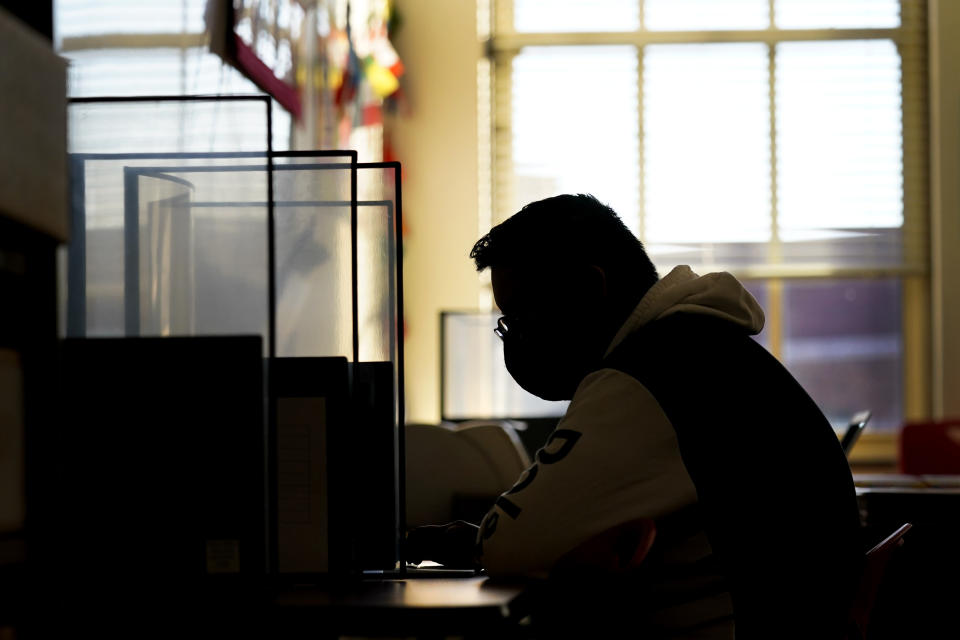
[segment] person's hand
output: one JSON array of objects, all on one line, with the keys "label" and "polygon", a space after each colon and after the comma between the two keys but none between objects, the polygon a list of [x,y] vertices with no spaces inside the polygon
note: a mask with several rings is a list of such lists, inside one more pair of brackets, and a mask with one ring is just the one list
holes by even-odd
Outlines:
[{"label": "person's hand", "polygon": [[475,547],[479,527],[464,521],[460,520],[443,525],[431,525],[413,528],[407,533],[405,547],[407,562],[418,564],[426,559],[451,568],[476,568]]}]

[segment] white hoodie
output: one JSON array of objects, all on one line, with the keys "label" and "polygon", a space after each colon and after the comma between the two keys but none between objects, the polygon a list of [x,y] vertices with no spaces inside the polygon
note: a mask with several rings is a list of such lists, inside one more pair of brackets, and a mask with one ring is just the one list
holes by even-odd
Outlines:
[{"label": "white hoodie", "polygon": [[606,356],[630,334],[652,321],[666,317],[678,312],[693,313],[717,317],[744,328],[752,335],[758,334],[764,326],[764,312],[750,293],[728,272],[719,272],[699,276],[686,265],[679,265],[652,287],[638,304],[613,339],[607,350]]},{"label": "white hoodie", "polygon": [[[537,460],[484,518],[478,539],[484,566],[490,574],[545,576],[561,556],[600,532],[622,523],[639,518],[660,518],[697,503],[697,492],[682,460],[675,430],[653,395],[633,377],[615,369],[601,369],[588,375],[579,385],[567,411],[550,440],[537,454]],[[687,266],[679,266],[657,282],[638,304],[609,345],[607,355],[629,335],[651,322],[679,312],[717,316],[754,334],[763,329],[763,312],[756,301],[730,273],[713,273],[700,277]],[[691,563],[712,552],[705,535],[699,535],[683,543]],[[729,598],[720,607],[729,610]]]}]

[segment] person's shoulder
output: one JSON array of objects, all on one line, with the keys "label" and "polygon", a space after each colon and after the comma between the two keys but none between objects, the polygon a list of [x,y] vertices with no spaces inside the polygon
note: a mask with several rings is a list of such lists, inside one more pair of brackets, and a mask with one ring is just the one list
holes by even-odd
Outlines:
[{"label": "person's shoulder", "polygon": [[558,425],[558,429],[571,429],[579,431],[618,428],[632,428],[639,423],[650,424],[654,422],[669,423],[662,409],[653,394],[635,377],[621,370],[612,368],[602,368],[591,373],[582,380],[575,393],[564,417]]},{"label": "person's shoulder", "polygon": [[571,401],[570,410],[580,405],[591,404],[622,396],[624,400],[640,395],[647,391],[643,384],[630,374],[618,368],[608,367],[603,367],[592,372],[585,377],[578,386]]},{"label": "person's shoulder", "polygon": [[778,386],[791,383],[791,378],[778,360],[741,328],[714,316],[686,313],[677,313],[655,321],[631,334],[605,358],[602,367],[618,370],[637,380],[663,402],[676,393],[684,398],[697,397],[704,393],[715,394],[725,389],[736,393],[740,381],[745,380]]}]

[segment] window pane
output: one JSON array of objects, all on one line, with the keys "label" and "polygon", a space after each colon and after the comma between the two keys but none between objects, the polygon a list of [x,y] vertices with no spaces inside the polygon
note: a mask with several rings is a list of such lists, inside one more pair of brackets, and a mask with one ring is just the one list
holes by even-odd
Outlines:
[{"label": "window pane", "polygon": [[780,28],[855,28],[860,27],[891,28],[900,26],[900,4],[898,0],[775,0],[775,23]]},{"label": "window pane", "polygon": [[[259,89],[236,69],[223,63],[219,57],[200,47],[182,48],[117,48],[70,51],[61,53],[70,63],[68,70],[68,89],[70,97],[160,95],[220,95],[260,93]],[[291,115],[276,102],[272,102],[274,150],[289,149]],[[249,123],[251,127],[262,126],[258,121]],[[157,127],[166,128],[170,123],[162,122]]]},{"label": "window pane", "polygon": [[69,151],[73,153],[147,153],[266,152],[266,100],[219,100],[216,96],[194,101],[155,101],[147,99],[130,102],[99,102],[72,104],[68,112],[68,129]]},{"label": "window pane", "polygon": [[117,48],[70,51],[62,53],[70,62],[68,79],[71,97],[94,96],[111,96],[246,93],[258,93],[257,87],[234,68],[223,64],[219,57],[200,47],[183,49],[175,48]]},{"label": "window pane", "polygon": [[778,44],[776,51],[776,92],[779,222],[786,255],[790,260],[817,261],[862,266],[900,264],[900,227],[903,222],[903,206],[900,59],[893,41],[876,41],[798,42]]},{"label": "window pane", "polygon": [[56,38],[98,34],[131,33],[201,33],[205,31],[204,14],[207,0],[57,0],[55,4]]},{"label": "window pane", "polygon": [[[58,52],[68,60],[68,93],[70,97],[160,95],[221,95],[262,93],[252,82],[203,46],[180,48],[120,48],[82,49]],[[203,33],[205,29],[203,17],[206,0],[58,0],[53,8],[57,38],[98,34],[179,33]],[[274,102],[272,106],[274,149],[281,150],[290,148],[290,113]]]},{"label": "window pane", "polygon": [[619,213],[627,225],[635,228],[637,220],[639,148],[638,135],[637,60],[636,49],[628,46],[593,46],[589,47],[527,47],[514,58],[512,85],[513,98],[512,113],[513,202],[508,205],[511,214],[528,202],[561,193],[592,193]]},{"label": "window pane", "polygon": [[763,29],[769,27],[769,0],[644,0],[644,24],[647,29],[654,30],[716,30],[739,29]]},{"label": "window pane", "polygon": [[514,0],[514,28],[520,32],[595,32],[635,30],[639,28],[639,0],[594,0],[590,2],[579,0]]},{"label": "window pane", "polygon": [[763,310],[767,319],[761,332],[753,338],[767,349],[771,350],[770,334],[768,329],[769,325],[770,310],[768,308],[770,297],[768,290],[768,281],[764,280],[749,280],[745,279],[740,282],[748,292],[752,295]]},{"label": "window pane", "polygon": [[875,430],[900,428],[903,418],[902,377],[901,289],[899,280],[833,280],[833,281],[784,282],[784,363],[818,404],[837,429],[843,429],[853,413],[866,409],[874,414],[868,429]]},{"label": "window pane", "polygon": [[749,257],[751,247],[761,252],[770,235],[769,103],[767,46],[757,43],[730,44],[660,45],[646,47],[644,58],[644,98],[645,242],[659,268],[681,263],[730,266],[731,262]]}]

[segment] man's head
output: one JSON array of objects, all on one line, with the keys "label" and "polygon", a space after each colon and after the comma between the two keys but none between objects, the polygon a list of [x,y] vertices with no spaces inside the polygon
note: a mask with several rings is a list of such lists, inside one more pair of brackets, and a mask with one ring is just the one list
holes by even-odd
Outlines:
[{"label": "man's head", "polygon": [[640,242],[626,227],[613,210],[589,195],[560,195],[529,204],[477,241],[470,254],[480,271],[490,267],[495,299],[505,318],[504,353],[508,370],[523,388],[547,400],[569,399],[584,376],[601,361],[605,348],[638,301],[659,278]]}]

